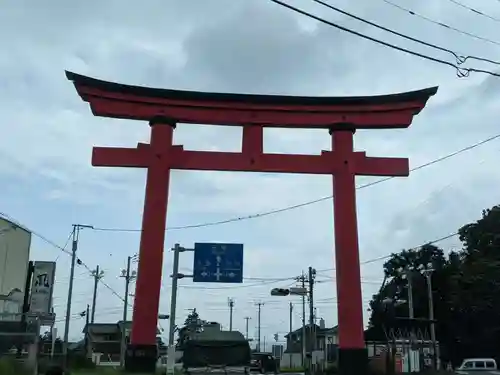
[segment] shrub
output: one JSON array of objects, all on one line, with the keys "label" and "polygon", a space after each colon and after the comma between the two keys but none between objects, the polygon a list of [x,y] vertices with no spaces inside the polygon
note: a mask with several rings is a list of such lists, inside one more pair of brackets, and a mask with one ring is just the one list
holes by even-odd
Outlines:
[{"label": "shrub", "polygon": [[338,374],[338,367],[335,365],[330,365],[324,370],[325,375],[334,375]]},{"label": "shrub", "polygon": [[282,368],[280,369],[280,373],[303,373],[304,371],[305,370],[301,367],[298,367],[294,368]]},{"label": "shrub", "polygon": [[48,368],[46,372],[42,372],[46,375],[62,375],[64,374],[64,370],[63,370],[62,366],[52,366]]},{"label": "shrub", "polygon": [[28,372],[25,366],[20,362],[13,358],[0,358],[0,374],[3,375],[26,375],[29,373]]},{"label": "shrub", "polygon": [[69,367],[73,369],[79,370],[82,369],[82,370],[87,369],[95,369],[96,367],[95,363],[89,358],[88,358],[83,354],[74,354],[69,357]]}]

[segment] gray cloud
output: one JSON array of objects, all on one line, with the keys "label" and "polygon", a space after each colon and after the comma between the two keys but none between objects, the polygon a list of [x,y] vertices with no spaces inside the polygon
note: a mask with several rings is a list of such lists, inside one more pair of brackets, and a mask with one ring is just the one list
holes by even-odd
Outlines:
[{"label": "gray cloud", "polygon": [[[187,39],[185,45],[187,60],[186,70],[192,72],[208,87],[218,87],[224,91],[267,92],[293,94],[315,91],[321,79],[331,80],[335,71],[349,69],[345,61],[335,61],[332,57],[333,47],[325,46],[323,33],[319,31],[308,31],[300,28],[296,18],[291,13],[280,11],[274,4],[254,2],[248,2],[224,22],[217,22],[206,28],[195,30]],[[336,53],[340,54],[348,47],[335,42]],[[249,22],[242,22],[243,18]]]}]

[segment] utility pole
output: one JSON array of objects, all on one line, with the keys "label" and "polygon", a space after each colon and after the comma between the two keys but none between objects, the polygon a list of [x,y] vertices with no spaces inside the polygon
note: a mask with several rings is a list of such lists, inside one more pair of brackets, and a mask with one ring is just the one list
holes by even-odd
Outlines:
[{"label": "utility pole", "polygon": [[309,322],[312,336],[311,341],[309,346],[309,350],[311,351],[315,350],[316,334],[315,326],[314,311],[314,300],[313,298],[314,294],[313,289],[314,291],[314,286],[316,271],[313,267],[309,267],[308,272],[309,295]]},{"label": "utility pole", "polygon": [[257,348],[257,352],[260,352],[261,348],[261,307],[265,304],[261,302],[260,302],[258,304],[257,302],[258,310],[258,331]]},{"label": "utility pole", "polygon": [[[408,302],[409,314],[409,318],[413,323],[414,315],[413,292],[413,282],[412,278],[414,270],[404,269],[400,269],[404,276],[407,280],[408,284]],[[408,366],[410,370],[409,372],[413,372],[412,359],[413,352],[412,349],[414,340],[413,339],[414,333],[413,335],[413,329],[410,334],[410,349],[408,355]]]},{"label": "utility pole", "polygon": [[433,347],[433,356],[434,368],[439,371],[439,349],[437,345],[435,328],[434,315],[433,297],[432,286],[432,272],[435,271],[431,268],[424,269],[424,274],[426,278],[427,282],[428,302],[429,315],[430,327],[430,331],[431,339]]},{"label": "utility pole", "polygon": [[[32,284],[32,279],[34,271],[34,262],[29,260],[28,265],[27,276],[25,282],[25,286],[23,302],[21,319],[21,323],[23,330],[27,330],[27,317],[30,310],[30,296]],[[22,355],[22,345],[17,345],[17,353],[16,355],[19,359]]]},{"label": "utility pole", "polygon": [[125,278],[125,289],[124,302],[122,322],[121,337],[120,365],[123,368],[125,364],[126,340],[126,327],[128,308],[129,285],[132,280],[136,278],[136,271],[131,272],[131,263],[132,257],[128,255],[127,260],[127,266],[126,270],[122,270],[120,277]]},{"label": "utility pole", "polygon": [[[305,309],[306,303],[306,296],[302,294],[302,338],[301,342],[302,346],[302,359],[301,357],[302,366],[304,367],[306,363],[305,361],[306,355],[306,307]],[[302,272],[301,276],[296,279],[301,282],[301,288],[305,290],[305,284],[306,278],[303,271]]]},{"label": "utility pole", "polygon": [[98,286],[100,279],[104,276],[104,272],[100,269],[98,264],[96,268],[91,274],[94,279],[94,286],[93,297],[92,306],[91,323],[93,324],[95,321],[96,301],[97,299],[97,294]]},{"label": "utility pole", "polygon": [[414,319],[414,314],[413,293],[413,282],[412,278],[414,271],[415,270],[405,269],[401,267],[397,270],[401,275],[402,273],[402,279],[407,279],[408,285],[408,299],[409,317],[410,319]]},{"label": "utility pole", "polygon": [[245,319],[246,323],[246,337],[245,335],[247,342],[249,339],[249,320],[252,318],[248,317],[243,318]]},{"label": "utility pole", "polygon": [[173,271],[171,276],[172,280],[171,299],[171,307],[169,319],[169,334],[168,341],[167,364],[167,374],[174,374],[175,362],[175,345],[174,340],[176,312],[177,291],[178,287],[178,280],[187,276],[179,272],[179,257],[181,252],[190,251],[194,251],[194,249],[185,248],[176,243],[172,250],[174,254],[173,263]]},{"label": "utility pole", "polygon": [[413,285],[412,274],[411,272],[407,272],[408,288],[408,301],[409,313],[409,317],[410,319],[414,319],[414,312],[413,293]]},{"label": "utility pole", "polygon": [[[289,304],[289,333],[291,334],[293,329],[293,305],[291,301]],[[291,335],[290,337],[291,340]]]},{"label": "utility pole", "polygon": [[232,331],[233,323],[233,315],[234,299],[229,297],[228,302],[230,312],[229,329],[229,331]]},{"label": "utility pole", "polygon": [[79,234],[80,230],[84,228],[88,228],[93,229],[93,226],[87,225],[73,224],[72,239],[72,250],[71,254],[72,256],[70,272],[70,277],[68,291],[67,304],[65,322],[64,340],[63,345],[64,367],[65,374],[69,373],[68,372],[68,358],[67,354],[68,348],[69,325],[71,314],[71,307],[73,288],[74,277],[75,263],[81,264],[81,260],[77,259],[76,254],[78,247]]},{"label": "utility pole", "polygon": [[176,317],[176,307],[177,293],[179,274],[179,256],[181,251],[181,247],[179,244],[175,244],[172,250],[174,254],[173,263],[172,281],[171,298],[171,308],[169,322],[169,337],[168,344],[171,348],[174,344],[175,319]]},{"label": "utility pole", "polygon": [[88,353],[89,348],[88,343],[88,329],[90,321],[90,306],[91,305],[87,304],[86,311],[85,310],[86,326],[85,324],[86,330],[84,339],[85,345],[85,353],[88,357],[89,351]]}]

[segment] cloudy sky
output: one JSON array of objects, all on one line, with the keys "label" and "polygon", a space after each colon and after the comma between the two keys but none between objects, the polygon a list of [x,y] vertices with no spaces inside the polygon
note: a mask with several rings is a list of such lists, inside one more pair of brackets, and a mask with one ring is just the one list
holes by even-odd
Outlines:
[{"label": "cloudy sky", "polygon": [[[0,14],[0,120],[0,180],[3,191],[0,210],[63,247],[75,222],[103,228],[140,228],[146,171],[90,167],[92,145],[129,146],[149,139],[147,123],[93,117],[64,75],[64,70],[122,83],[177,89],[247,93],[338,96],[387,94],[439,85],[439,91],[408,130],[361,131],[356,134],[356,148],[374,156],[408,156],[413,168],[499,134],[497,113],[500,103],[500,79],[479,73],[459,80],[452,68],[401,53],[313,21],[266,0],[144,0],[139,3],[118,1],[52,2],[9,0],[2,2]],[[189,248],[195,241],[245,243],[245,283],[237,286],[203,285],[181,280],[177,323],[181,324],[190,308],[197,308],[204,319],[216,320],[228,327],[227,297],[235,298],[234,326],[244,332],[246,316],[250,317],[250,336],[255,335],[258,302],[262,302],[262,335],[269,344],[274,333],[285,334],[288,329],[288,298],[270,298],[270,288],[293,285],[293,279],[310,265],[318,269],[317,302],[318,315],[330,326],[337,324],[333,239],[332,200],[325,201],[255,219],[193,229],[167,231],[165,249],[177,242]],[[464,223],[477,219],[482,209],[498,203],[500,176],[495,170],[500,143],[495,140],[410,174],[409,178],[395,179],[358,191],[358,211],[361,261],[367,261],[453,233]],[[331,179],[326,176],[309,176],[173,171],[167,226],[184,226],[265,212],[331,195]],[[462,53],[500,60],[500,45],[465,36],[410,15],[381,0],[358,1],[328,0],[331,4],[394,29]],[[139,233],[84,230],[81,235],[78,257],[92,269],[98,264],[106,272],[103,280],[121,295],[124,291],[123,279],[117,278],[128,257],[138,251]],[[390,0],[425,16],[495,41],[500,23],[443,0]],[[238,151],[241,146],[241,129],[180,124],[175,132],[175,142],[189,149]],[[289,153],[317,153],[330,147],[327,131],[268,130],[265,135],[265,151]],[[453,55],[410,42],[363,24],[307,0],[287,0],[293,4],[346,27],[454,63]],[[57,279],[54,302],[59,319],[64,316],[71,258],[35,236],[32,245],[32,260],[57,260]],[[121,318],[122,301],[100,285],[96,312],[97,322],[115,322]],[[76,271],[73,312],[82,312],[91,301],[93,282],[87,271],[81,266]],[[365,306],[382,281],[381,261],[362,265],[363,299]],[[165,255],[160,312],[169,311],[171,253]],[[494,0],[462,1],[500,19],[500,3]],[[84,321],[76,317],[71,320],[70,339],[79,339]],[[293,326],[298,329],[301,317],[300,300],[294,299]],[[192,268],[192,254],[182,254],[181,269],[188,274]],[[500,72],[498,65],[470,61],[468,66]],[[446,250],[461,246],[456,238],[442,243]],[[377,180],[358,177],[359,184]]]}]

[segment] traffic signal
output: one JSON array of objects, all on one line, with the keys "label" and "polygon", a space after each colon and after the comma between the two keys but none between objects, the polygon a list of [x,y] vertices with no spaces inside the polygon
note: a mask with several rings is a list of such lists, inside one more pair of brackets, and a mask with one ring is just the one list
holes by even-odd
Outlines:
[{"label": "traffic signal", "polygon": [[290,290],[288,289],[279,288],[275,288],[271,290],[271,296],[287,296],[290,294]]},{"label": "traffic signal", "polygon": [[279,337],[278,334],[274,334],[274,339],[277,343]]}]

